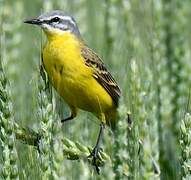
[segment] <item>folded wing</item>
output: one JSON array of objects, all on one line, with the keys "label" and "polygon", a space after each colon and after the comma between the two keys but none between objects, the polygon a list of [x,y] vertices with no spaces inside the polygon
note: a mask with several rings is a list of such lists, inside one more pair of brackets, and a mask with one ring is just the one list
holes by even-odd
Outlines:
[{"label": "folded wing", "polygon": [[114,79],[110,73],[106,68],[104,64],[97,54],[91,49],[86,46],[83,46],[81,49],[82,56],[84,57],[85,63],[88,67],[92,68],[94,73],[93,76],[97,81],[107,92],[111,97],[112,98],[115,105],[118,106],[119,99],[121,95],[121,92],[119,87]]}]

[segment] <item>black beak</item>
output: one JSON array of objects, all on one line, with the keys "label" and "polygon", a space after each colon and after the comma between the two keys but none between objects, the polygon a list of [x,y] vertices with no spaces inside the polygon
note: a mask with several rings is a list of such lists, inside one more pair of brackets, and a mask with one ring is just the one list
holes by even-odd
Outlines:
[{"label": "black beak", "polygon": [[23,21],[25,22],[24,23],[37,25],[41,25],[42,23],[42,21],[36,18],[28,20]]}]

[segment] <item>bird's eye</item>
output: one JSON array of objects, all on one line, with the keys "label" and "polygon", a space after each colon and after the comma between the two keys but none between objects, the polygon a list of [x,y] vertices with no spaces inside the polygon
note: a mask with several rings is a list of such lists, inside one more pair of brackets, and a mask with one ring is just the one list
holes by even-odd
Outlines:
[{"label": "bird's eye", "polygon": [[59,22],[60,18],[58,17],[53,17],[55,18],[51,19],[51,22]]}]

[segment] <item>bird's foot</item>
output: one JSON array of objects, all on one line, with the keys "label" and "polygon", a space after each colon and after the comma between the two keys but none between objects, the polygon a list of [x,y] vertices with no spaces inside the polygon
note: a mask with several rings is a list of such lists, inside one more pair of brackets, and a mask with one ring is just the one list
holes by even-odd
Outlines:
[{"label": "bird's foot", "polygon": [[99,156],[99,154],[100,148],[96,147],[95,147],[88,157],[88,158],[92,158],[92,165],[94,166],[97,173],[98,174],[100,174],[99,160],[101,160]]},{"label": "bird's foot", "polygon": [[39,134],[37,134],[37,136],[34,142],[34,146],[38,149],[37,150],[39,154],[41,152],[40,148],[40,144],[42,136]]}]

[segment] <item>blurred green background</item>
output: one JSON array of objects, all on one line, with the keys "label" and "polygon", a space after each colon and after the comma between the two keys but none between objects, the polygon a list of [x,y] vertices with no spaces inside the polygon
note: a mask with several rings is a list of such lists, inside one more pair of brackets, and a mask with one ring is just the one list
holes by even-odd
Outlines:
[{"label": "blurred green background", "polygon": [[[163,179],[167,180],[186,179],[191,179],[191,107],[190,102],[191,74],[191,27],[190,23],[191,11],[191,0],[185,0],[70,0],[35,0],[31,1],[17,0],[0,0],[0,58],[1,62],[0,101],[0,141],[0,179],[120,179],[147,180]],[[99,122],[91,113],[83,112],[74,120],[63,125],[59,122],[61,118],[68,116],[69,112],[68,108],[54,91],[47,93],[44,89],[44,84],[39,74],[39,67],[42,44],[46,39],[40,29],[22,23],[25,19],[38,16],[42,13],[58,9],[67,12],[75,17],[83,38],[88,45],[98,53],[121,87],[123,95],[119,109],[120,116],[116,134],[106,128],[101,147],[110,156],[111,161],[105,163],[105,166],[101,168],[101,174],[97,175],[94,171],[92,166],[82,160],[74,161],[67,160],[63,155],[62,137],[66,137],[72,141],[77,141],[86,146],[94,146],[99,128]],[[21,127],[28,127],[43,134],[43,138],[41,146],[42,150],[40,155],[33,146],[26,145],[17,140],[15,136],[15,122]],[[129,121],[127,117],[128,112],[131,113]]]}]

